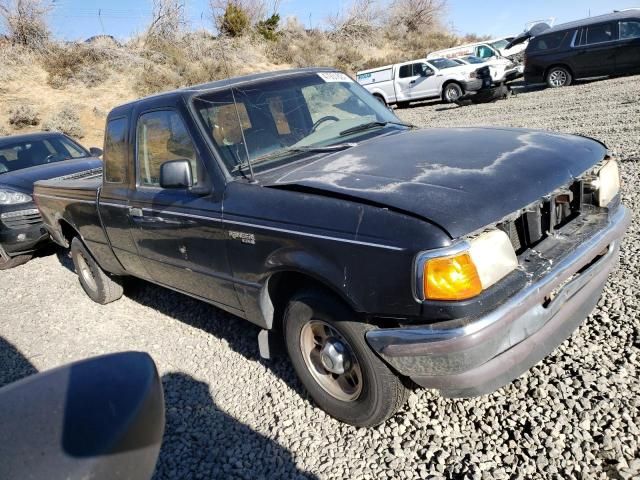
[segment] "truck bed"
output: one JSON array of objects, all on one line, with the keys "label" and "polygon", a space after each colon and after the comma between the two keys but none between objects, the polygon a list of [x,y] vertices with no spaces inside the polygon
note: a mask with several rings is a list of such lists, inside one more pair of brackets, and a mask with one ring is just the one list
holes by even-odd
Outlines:
[{"label": "truck bed", "polygon": [[[97,192],[102,183],[102,169],[94,169],[66,176],[48,180],[44,180],[36,182],[34,188],[34,197],[48,198],[45,196],[61,196],[79,200],[90,200],[95,201]],[[38,199],[38,204],[40,207],[41,203]]]},{"label": "truck bed", "polygon": [[[54,179],[36,182],[34,186],[34,199],[41,213],[45,226],[53,240],[61,246],[68,247],[70,236],[79,235],[84,239],[101,243],[106,241],[99,219],[97,200],[99,190],[102,184],[102,176],[101,169],[94,169]],[[71,228],[76,230],[73,235]]]}]

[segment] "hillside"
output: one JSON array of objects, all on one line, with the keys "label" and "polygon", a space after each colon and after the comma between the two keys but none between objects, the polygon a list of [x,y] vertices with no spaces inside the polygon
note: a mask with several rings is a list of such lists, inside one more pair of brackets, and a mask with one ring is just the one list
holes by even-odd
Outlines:
[{"label": "hillside", "polygon": [[87,146],[101,146],[104,120],[109,110],[118,104],[149,94],[237,75],[305,66],[333,66],[352,73],[359,69],[424,56],[429,49],[442,48],[469,41],[470,37],[460,38],[438,28],[426,34],[394,38],[384,31],[356,37],[317,30],[305,30],[294,22],[284,27],[276,39],[270,41],[257,35],[247,35],[237,38],[214,37],[206,32],[188,32],[169,42],[140,37],[121,45],[108,37],[89,43],[66,43],[51,41],[41,48],[33,49],[0,40],[0,134],[10,134],[47,129],[61,130],[79,139]]}]

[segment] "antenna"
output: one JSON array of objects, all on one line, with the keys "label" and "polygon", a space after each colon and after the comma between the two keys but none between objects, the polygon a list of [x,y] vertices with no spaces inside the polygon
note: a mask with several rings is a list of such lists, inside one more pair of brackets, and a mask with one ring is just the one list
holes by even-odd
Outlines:
[{"label": "antenna", "polygon": [[[252,164],[244,132],[244,130],[240,116],[238,106],[236,100],[233,86],[231,86],[231,92],[235,110],[236,115],[241,134],[243,144],[246,156],[247,163],[249,167],[250,175],[250,183],[256,183]],[[226,73],[228,78],[230,78],[230,73],[226,57],[223,46],[220,44],[221,57],[222,57]]]}]

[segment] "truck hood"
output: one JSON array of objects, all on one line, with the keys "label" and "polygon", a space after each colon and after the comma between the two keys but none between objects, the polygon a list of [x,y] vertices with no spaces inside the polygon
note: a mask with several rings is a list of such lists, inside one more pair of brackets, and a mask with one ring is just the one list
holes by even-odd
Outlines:
[{"label": "truck hood", "polygon": [[379,137],[344,151],[326,156],[264,181],[267,186],[313,192],[361,201],[405,212],[437,224],[449,233],[452,238],[460,237],[499,221],[508,215],[540,199],[554,190],[569,184],[606,157],[606,146],[588,138],[532,130],[499,128],[456,128],[415,130]]},{"label": "truck hood", "polygon": [[102,160],[95,158],[89,157],[87,158],[68,160],[41,165],[6,173],[0,174],[0,188],[5,187],[18,191],[29,194],[33,193],[34,183],[40,180],[46,180],[77,173],[88,170],[102,167]]}]

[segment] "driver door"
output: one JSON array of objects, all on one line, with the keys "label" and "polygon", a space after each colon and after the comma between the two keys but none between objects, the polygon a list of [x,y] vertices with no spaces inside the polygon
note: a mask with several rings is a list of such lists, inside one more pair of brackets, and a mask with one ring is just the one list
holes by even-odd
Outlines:
[{"label": "driver door", "polygon": [[425,62],[418,62],[404,65],[399,67],[398,79],[396,82],[396,88],[397,96],[399,101],[424,98],[438,95],[437,86],[435,80],[435,73]]}]

